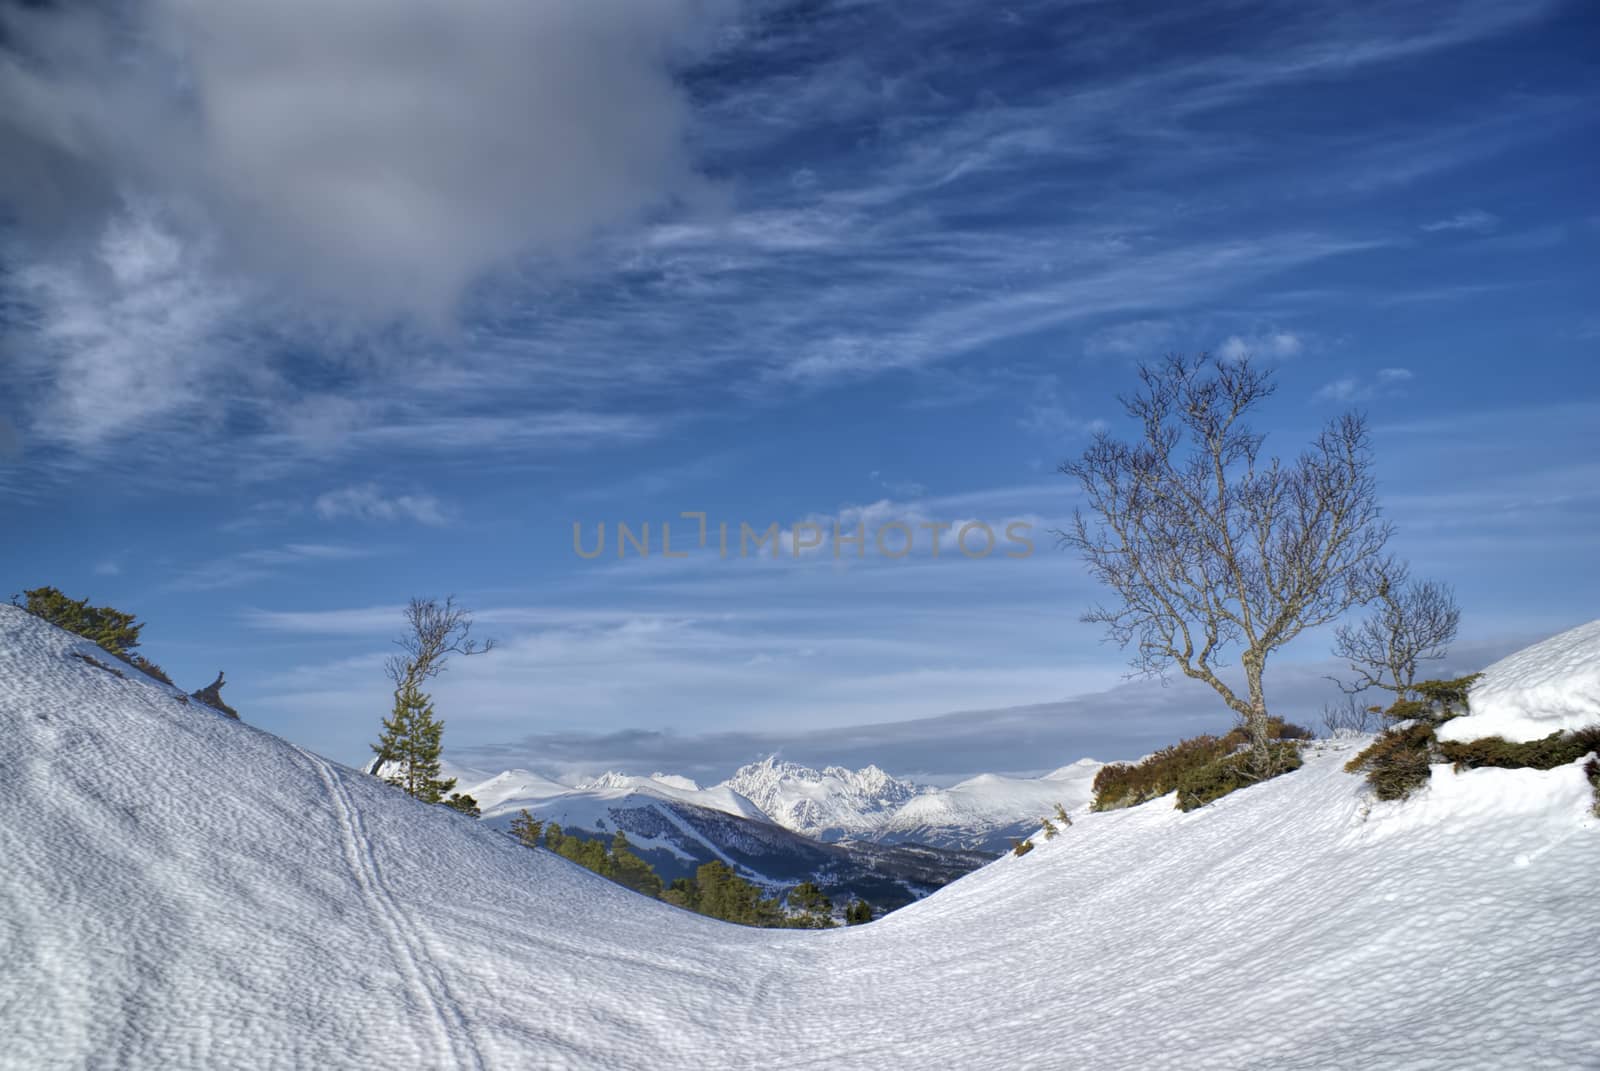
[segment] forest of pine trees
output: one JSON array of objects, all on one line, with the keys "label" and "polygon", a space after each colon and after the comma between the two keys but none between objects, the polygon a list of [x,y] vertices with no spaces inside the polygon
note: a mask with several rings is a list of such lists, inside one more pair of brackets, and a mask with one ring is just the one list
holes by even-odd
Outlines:
[{"label": "forest of pine trees", "polygon": [[[557,823],[542,823],[524,808],[512,821],[509,832],[528,848],[542,846],[606,878],[642,894],[713,918],[744,925],[773,928],[826,928],[834,926],[831,901],[814,883],[804,882],[789,891],[786,908],[783,899],[763,896],[760,887],[745,879],[720,860],[700,865],[694,878],[679,878],[666,885],[646,861],[633,852],[624,832],[618,831],[608,842],[566,833]],[[852,902],[845,915],[849,925],[871,920],[873,913],[869,905],[860,900]]]}]

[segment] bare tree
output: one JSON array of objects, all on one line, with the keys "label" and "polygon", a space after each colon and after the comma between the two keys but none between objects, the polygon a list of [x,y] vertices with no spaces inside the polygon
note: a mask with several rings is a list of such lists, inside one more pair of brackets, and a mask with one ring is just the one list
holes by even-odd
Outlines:
[{"label": "bare tree", "polygon": [[1355,679],[1350,682],[1335,679],[1346,692],[1353,694],[1375,688],[1395,693],[1397,700],[1410,697],[1421,662],[1442,659],[1457,633],[1460,613],[1450,587],[1431,581],[1412,581],[1404,563],[1385,562],[1379,573],[1374,612],[1354,625],[1342,625],[1336,630],[1333,654],[1348,662]]},{"label": "bare tree", "polygon": [[1375,729],[1378,719],[1376,710],[1359,701],[1354,694],[1346,694],[1340,702],[1323,704],[1322,723],[1327,737],[1336,737],[1346,733],[1364,734]]},{"label": "bare tree", "polygon": [[385,671],[400,692],[408,684],[419,686],[445,670],[450,655],[471,656],[486,653],[495,647],[495,640],[479,641],[471,637],[472,621],[470,613],[456,604],[452,594],[441,603],[435,598],[412,597],[405,611],[406,631],[395,643],[403,652],[386,659]]},{"label": "bare tree", "polygon": [[[1081,457],[1060,467],[1081,485],[1093,523],[1080,508],[1071,527],[1057,535],[1083,555],[1092,575],[1115,592],[1118,604],[1091,609],[1083,620],[1105,625],[1111,640],[1134,647],[1134,672],[1160,676],[1172,666],[1213,688],[1246,725],[1257,774],[1270,773],[1268,706],[1262,680],[1269,655],[1305,630],[1331,621],[1375,592],[1374,568],[1392,529],[1379,518],[1365,419],[1351,412],[1329,423],[1306,452],[1291,464],[1262,456],[1263,436],[1251,431],[1242,418],[1275,390],[1268,375],[1246,361],[1223,362],[1204,354],[1197,357],[1171,356],[1140,369],[1141,391],[1120,401],[1143,433],[1136,442],[1123,442],[1102,431]],[[1227,650],[1238,646],[1247,690],[1241,696],[1215,672]]]}]

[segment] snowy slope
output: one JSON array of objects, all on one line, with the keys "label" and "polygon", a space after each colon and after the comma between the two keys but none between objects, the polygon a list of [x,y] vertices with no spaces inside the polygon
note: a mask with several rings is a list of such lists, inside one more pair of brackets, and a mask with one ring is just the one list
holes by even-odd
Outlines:
[{"label": "snowy slope", "polygon": [[389,787],[189,702],[151,681],[118,677],[68,656],[85,645],[6,606],[0,613],[0,963],[0,1067],[635,1068],[891,1067],[1542,1068],[1600,1066],[1594,947],[1600,947],[1600,830],[1581,769],[1435,771],[1432,787],[1411,802],[1377,805],[1342,767],[1353,742],[1313,751],[1305,768],[1184,815],[1164,801],[1084,818],[1026,856],[1005,858],[870,926],[825,932],[740,930],[639,898],[547,853],[524,850],[484,824],[403,798]]},{"label": "snowy slope", "polygon": [[1040,827],[1040,819],[1053,814],[1057,803],[1070,813],[1085,810],[1092,798],[1092,782],[1102,764],[1087,758],[1039,778],[1024,779],[983,774],[945,789],[928,790],[905,802],[874,830],[874,838],[891,842],[906,841],[996,851],[1005,850],[1012,839],[1022,837]]},{"label": "snowy slope", "polygon": [[1469,695],[1471,714],[1448,721],[1438,730],[1440,739],[1466,741],[1495,735],[1514,742],[1529,742],[1559,732],[1600,725],[1600,619],[1562,633],[1517,652],[1488,667]]}]

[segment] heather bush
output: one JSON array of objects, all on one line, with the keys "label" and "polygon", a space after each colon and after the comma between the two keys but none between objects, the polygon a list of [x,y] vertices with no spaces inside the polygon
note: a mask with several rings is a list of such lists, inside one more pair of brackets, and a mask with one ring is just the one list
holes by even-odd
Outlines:
[{"label": "heather bush", "polygon": [[[1248,734],[1242,726],[1220,737],[1204,735],[1191,738],[1157,752],[1138,763],[1112,763],[1102,768],[1095,777],[1093,810],[1102,811],[1137,805],[1176,791],[1184,778],[1197,773],[1248,746]],[[1271,718],[1268,724],[1269,738],[1280,743],[1311,739],[1312,731],[1279,718]]]},{"label": "heather bush", "polygon": [[1416,722],[1404,727],[1385,730],[1375,741],[1346,764],[1345,771],[1353,773],[1365,772],[1367,780],[1379,800],[1401,800],[1428,782],[1436,742],[1432,724]]},{"label": "heather bush", "polygon": [[1253,768],[1253,755],[1246,751],[1232,753],[1206,765],[1186,771],[1180,776],[1177,787],[1177,808],[1186,812],[1193,810],[1241,788],[1300,768],[1303,764],[1297,744],[1291,740],[1280,740],[1269,746],[1269,767],[1264,775]]},{"label": "heather bush", "polygon": [[1485,767],[1550,769],[1574,762],[1591,752],[1600,752],[1600,726],[1572,732],[1558,732],[1534,741],[1513,744],[1497,736],[1466,742],[1443,741],[1438,744],[1439,751],[1444,759],[1453,763],[1457,769]]}]

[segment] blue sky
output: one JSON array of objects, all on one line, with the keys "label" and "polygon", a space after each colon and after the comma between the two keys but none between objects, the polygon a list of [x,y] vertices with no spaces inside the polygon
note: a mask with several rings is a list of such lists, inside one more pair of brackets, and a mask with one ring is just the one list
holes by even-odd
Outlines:
[{"label": "blue sky", "polygon": [[[1228,721],[1209,692],[1122,685],[1123,656],[1076,619],[1098,593],[1046,533],[1075,507],[1056,465],[1117,419],[1136,362],[1173,350],[1249,354],[1274,368],[1280,390],[1259,419],[1273,450],[1292,456],[1322,421],[1354,405],[1371,415],[1385,505],[1416,571],[1454,584],[1464,610],[1461,666],[1596,616],[1600,469],[1596,12],[1581,3],[920,3],[338,4],[254,1],[232,5],[0,6],[0,577],[9,592],[47,582],[142,614],[149,654],[191,688],[224,668],[245,719],[349,763],[361,760],[388,701],[380,664],[408,596],[456,593],[501,650],[452,667],[437,691],[450,751],[469,761],[566,773],[667,768],[711,780],[766,752],[930,775],[1049,769],[1085,754],[1114,759]],[[692,525],[683,510],[733,523],[1025,522],[1035,527],[1031,558],[972,560],[922,544],[904,560],[836,560],[829,549],[776,561],[577,558],[572,524]],[[1267,683],[1285,713],[1314,721],[1328,636],[1318,633],[1283,653]]]}]

